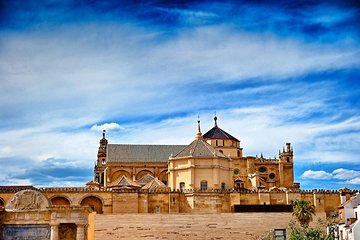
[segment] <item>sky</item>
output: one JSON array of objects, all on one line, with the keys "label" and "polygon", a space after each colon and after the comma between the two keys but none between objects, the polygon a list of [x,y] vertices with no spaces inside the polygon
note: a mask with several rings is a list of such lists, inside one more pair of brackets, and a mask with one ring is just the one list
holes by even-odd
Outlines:
[{"label": "sky", "polygon": [[107,129],[107,137],[110,143],[156,144],[188,144],[194,140],[198,114],[203,134],[212,127],[215,111],[220,127],[240,140],[245,156],[278,157],[278,153],[288,141],[293,145],[295,181],[300,182],[302,189],[319,189],[360,188],[360,5],[358,1],[148,1],[22,0],[0,0],[0,154],[0,185],[69,186],[83,186],[93,178],[93,169],[102,129]]}]

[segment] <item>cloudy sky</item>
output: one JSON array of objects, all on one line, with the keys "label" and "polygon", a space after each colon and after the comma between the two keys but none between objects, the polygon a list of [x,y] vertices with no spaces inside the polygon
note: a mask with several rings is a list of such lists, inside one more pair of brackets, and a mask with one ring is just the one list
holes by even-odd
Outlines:
[{"label": "cloudy sky", "polygon": [[205,132],[213,126],[213,117],[216,110],[220,127],[240,139],[245,155],[261,155],[273,159],[287,142],[293,143],[295,158],[295,177],[304,189],[324,188],[335,189],[345,186],[352,189],[360,189],[360,4],[355,1],[118,1],[15,0],[0,2],[0,167],[0,185],[81,186],[92,179],[92,173],[102,129],[107,129],[109,143],[162,144],[187,144],[193,140],[196,130],[197,115],[200,115],[202,131]]}]

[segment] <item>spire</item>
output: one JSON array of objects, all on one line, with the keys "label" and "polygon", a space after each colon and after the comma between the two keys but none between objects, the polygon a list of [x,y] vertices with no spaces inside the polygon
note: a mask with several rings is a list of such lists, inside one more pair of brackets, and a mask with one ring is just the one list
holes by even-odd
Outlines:
[{"label": "spire", "polygon": [[104,128],[103,132],[102,136],[103,134],[103,139],[105,139],[105,134],[106,130]]},{"label": "spire", "polygon": [[215,113],[215,118],[214,116],[215,127],[217,127],[217,121],[216,110]]},{"label": "spire", "polygon": [[195,137],[196,140],[203,139],[203,137],[201,132],[200,123],[200,119],[198,115],[198,122],[197,120],[198,126],[197,133]]}]

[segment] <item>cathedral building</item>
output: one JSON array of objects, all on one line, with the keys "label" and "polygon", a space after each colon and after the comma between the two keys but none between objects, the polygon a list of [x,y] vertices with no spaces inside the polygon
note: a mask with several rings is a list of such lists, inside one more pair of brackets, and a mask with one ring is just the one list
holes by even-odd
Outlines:
[{"label": "cathedral building", "polygon": [[195,190],[206,191],[212,189],[219,189],[223,190],[232,189],[267,190],[279,188],[294,190],[299,189],[299,184],[294,182],[293,159],[293,150],[290,143],[286,143],[286,148],[279,152],[278,158],[268,159],[262,156],[243,156],[243,150],[239,140],[220,128],[215,117],[214,122],[214,127],[202,135],[199,120],[195,139],[188,145],[146,145],[114,144],[108,143],[104,132],[99,146],[96,164],[94,170],[94,185],[98,185],[100,189],[114,188],[118,189],[125,188],[139,189],[152,180],[157,187],[168,187],[172,190]]}]

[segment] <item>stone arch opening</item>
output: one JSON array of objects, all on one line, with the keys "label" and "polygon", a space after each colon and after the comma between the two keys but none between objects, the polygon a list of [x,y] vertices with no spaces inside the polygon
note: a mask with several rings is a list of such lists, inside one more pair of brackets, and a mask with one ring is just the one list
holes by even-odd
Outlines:
[{"label": "stone arch opening", "polygon": [[102,201],[99,197],[93,196],[88,196],[84,198],[83,198],[80,204],[82,206],[88,206],[90,207],[99,214],[103,213],[103,205]]},{"label": "stone arch opening", "polygon": [[5,202],[1,197],[0,200],[0,207],[5,207]]},{"label": "stone arch opening", "polygon": [[53,197],[52,197],[50,201],[51,201],[52,205],[57,206],[70,206],[71,204],[70,200],[67,198],[63,196],[55,196]]},{"label": "stone arch opening", "polygon": [[154,176],[154,173],[152,171],[148,170],[142,170],[136,174],[136,180],[140,179],[141,178],[147,174],[151,174],[149,175]]},{"label": "stone arch opening", "polygon": [[123,176],[127,177],[128,179],[132,179],[131,174],[128,172],[124,170],[119,170],[115,172],[111,175],[110,183],[111,182],[112,182],[116,180],[121,178]]},{"label": "stone arch opening", "polygon": [[168,182],[168,175],[166,170],[165,170],[161,172],[160,172],[158,176],[158,179],[164,183],[166,186]]}]

